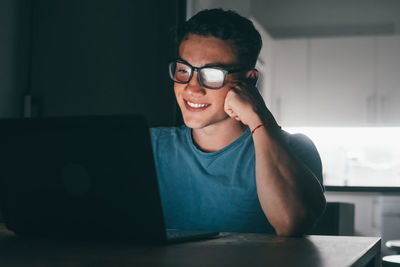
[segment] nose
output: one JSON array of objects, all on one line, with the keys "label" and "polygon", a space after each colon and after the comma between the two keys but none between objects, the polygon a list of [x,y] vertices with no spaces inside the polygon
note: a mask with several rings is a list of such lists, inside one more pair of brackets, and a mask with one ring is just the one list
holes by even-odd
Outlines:
[{"label": "nose", "polygon": [[194,71],[191,79],[187,84],[186,88],[185,88],[188,92],[190,94],[195,97],[202,96],[206,94],[206,89],[201,86],[198,79],[198,72],[196,71]]}]

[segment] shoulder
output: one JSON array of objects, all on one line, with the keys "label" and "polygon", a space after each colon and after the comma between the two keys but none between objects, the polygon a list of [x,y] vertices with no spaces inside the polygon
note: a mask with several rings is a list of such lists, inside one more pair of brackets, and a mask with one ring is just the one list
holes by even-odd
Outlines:
[{"label": "shoulder", "polygon": [[164,127],[150,128],[150,135],[153,146],[153,147],[157,147],[160,143],[160,145],[170,144],[178,142],[182,142],[185,140],[187,133],[190,130],[184,124],[183,126],[175,127]]},{"label": "shoulder", "polygon": [[303,134],[299,133],[293,134],[287,133],[289,132],[282,131],[288,145],[294,154],[310,169],[322,184],[323,180],[322,173],[322,164],[320,156],[316,147],[312,140],[307,136]]},{"label": "shoulder", "polygon": [[286,141],[291,148],[291,149],[298,150],[308,150],[312,152],[312,151],[316,150],[315,144],[313,142],[309,137],[301,133],[291,134],[285,131],[282,131],[283,134],[286,140]]}]

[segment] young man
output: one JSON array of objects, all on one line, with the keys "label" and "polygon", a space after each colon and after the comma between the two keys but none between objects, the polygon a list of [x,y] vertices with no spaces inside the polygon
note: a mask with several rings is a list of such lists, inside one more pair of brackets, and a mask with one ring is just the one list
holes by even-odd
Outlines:
[{"label": "young man", "polygon": [[322,183],[322,170],[321,163],[317,150],[311,141],[303,135],[291,135],[281,130],[266,106],[255,86],[259,73],[254,69],[261,46],[261,37],[250,21],[234,12],[215,9],[201,11],[184,24],[178,31],[179,58],[170,64],[170,74],[174,82],[174,89],[177,101],[181,110],[185,125],[180,127],[151,129],[152,141],[167,228],[241,232],[264,232],[287,236],[302,234],[310,228],[324,211],[325,205]]}]

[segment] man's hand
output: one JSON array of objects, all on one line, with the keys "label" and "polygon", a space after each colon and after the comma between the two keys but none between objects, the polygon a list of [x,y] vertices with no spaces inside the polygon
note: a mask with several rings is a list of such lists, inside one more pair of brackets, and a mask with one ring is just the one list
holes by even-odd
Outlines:
[{"label": "man's hand", "polygon": [[231,117],[242,122],[244,124],[248,126],[252,130],[257,126],[263,123],[267,125],[276,125],[276,122],[273,116],[266,106],[264,101],[257,88],[252,84],[248,82],[241,81],[237,81],[232,83],[232,89],[228,93],[225,99],[224,109],[227,114]]}]

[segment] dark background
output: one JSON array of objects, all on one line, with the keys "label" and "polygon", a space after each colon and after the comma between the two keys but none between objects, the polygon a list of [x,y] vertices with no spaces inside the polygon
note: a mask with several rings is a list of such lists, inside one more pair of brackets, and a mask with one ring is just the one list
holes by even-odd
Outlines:
[{"label": "dark background", "polygon": [[173,92],[172,83],[169,79],[167,67],[168,61],[174,58],[176,51],[171,32],[185,19],[186,2],[178,0],[166,1],[102,0],[0,0],[0,27],[4,41],[0,46],[0,54],[4,60],[0,65],[1,78],[0,89],[1,94],[0,117],[44,116],[85,115],[143,113],[147,116],[150,126],[167,126],[179,124],[179,118]]}]

